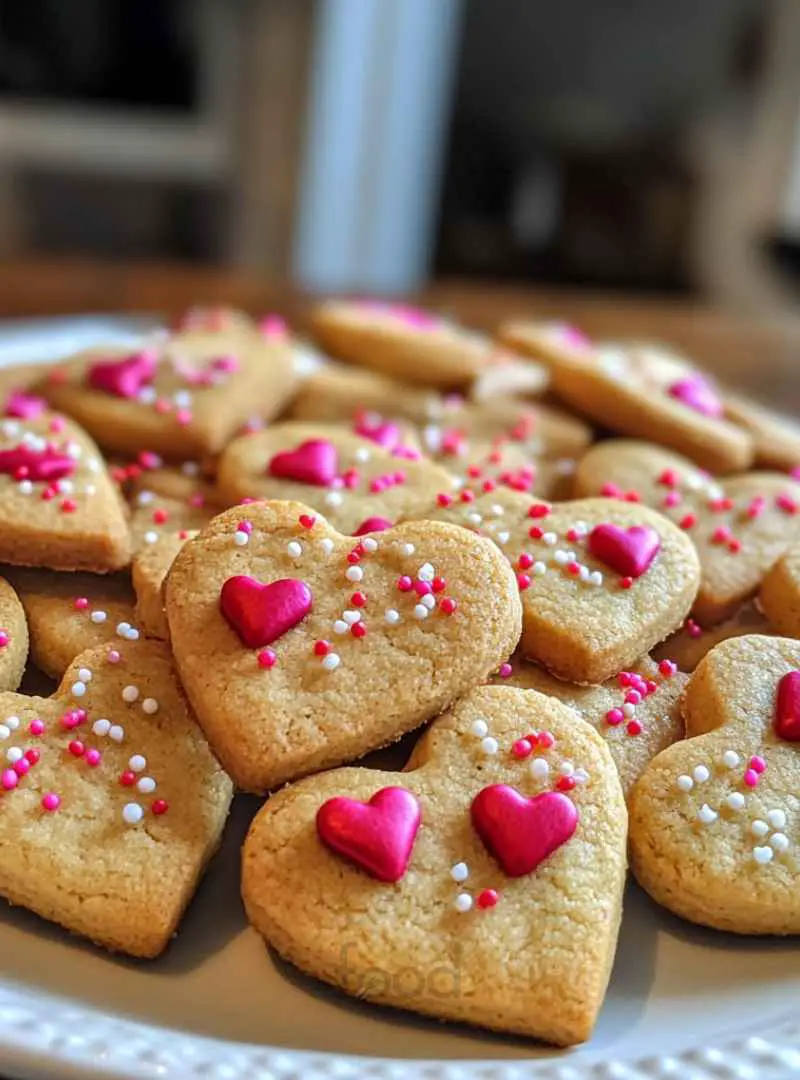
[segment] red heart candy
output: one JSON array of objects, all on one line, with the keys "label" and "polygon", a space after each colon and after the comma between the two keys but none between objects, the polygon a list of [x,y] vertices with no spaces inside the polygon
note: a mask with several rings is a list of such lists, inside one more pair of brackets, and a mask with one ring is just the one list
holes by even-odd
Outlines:
[{"label": "red heart candy", "polygon": [[784,740],[794,742],[800,742],[800,671],[795,670],[788,673],[782,677],[778,684],[777,703],[774,727],[777,735]]},{"label": "red heart candy", "polygon": [[509,785],[495,784],[482,789],[474,799],[471,806],[472,822],[483,843],[509,877],[519,877],[533,872],[539,865],[572,837],[578,825],[578,812],[571,800],[565,795],[558,792],[547,792],[528,799]]},{"label": "red heart candy", "polygon": [[319,808],[316,819],[317,830],[321,841],[331,850],[348,859],[371,876],[381,881],[395,883],[403,877],[408,866],[421,819],[419,803],[412,793],[400,787],[388,787],[380,790],[366,803],[345,797],[335,797],[328,800]]},{"label": "red heart candy", "polygon": [[76,466],[75,460],[65,454],[60,453],[51,447],[38,451],[25,444],[21,444],[16,447],[0,452],[0,473],[12,475],[19,479],[27,479],[33,481],[54,481],[72,476]]},{"label": "red heart candy", "polygon": [[312,596],[310,588],[303,581],[296,579],[283,579],[264,584],[246,575],[238,575],[225,580],[220,593],[220,606],[222,613],[244,644],[251,648],[259,648],[269,645],[299,623],[312,610]]},{"label": "red heart candy", "polygon": [[612,524],[604,523],[596,526],[591,532],[588,539],[588,548],[592,554],[622,576],[637,578],[644,574],[650,566],[659,550],[661,545],[659,536],[655,530],[648,526],[634,526],[624,529]]},{"label": "red heart candy", "polygon": [[401,432],[397,425],[389,421],[380,421],[372,424],[366,417],[357,421],[354,426],[355,433],[374,442],[387,450],[392,451],[398,447],[401,437]]},{"label": "red heart candy", "polygon": [[722,416],[724,410],[722,402],[711,385],[702,376],[699,375],[680,380],[669,387],[670,395],[698,413],[711,417],[718,418]]},{"label": "red heart candy", "polygon": [[90,387],[121,398],[130,399],[135,398],[141,389],[152,381],[155,375],[157,366],[157,357],[151,352],[144,350],[121,360],[97,362],[90,367],[87,374],[87,380]]},{"label": "red heart candy", "polygon": [[382,517],[374,516],[364,520],[353,534],[355,536],[360,536],[372,532],[383,531],[393,526],[393,522]]},{"label": "red heart candy", "polygon": [[295,480],[302,483],[319,486],[327,486],[336,478],[338,466],[338,456],[335,446],[327,440],[307,440],[295,450],[279,452],[270,460],[267,471],[271,476]]}]

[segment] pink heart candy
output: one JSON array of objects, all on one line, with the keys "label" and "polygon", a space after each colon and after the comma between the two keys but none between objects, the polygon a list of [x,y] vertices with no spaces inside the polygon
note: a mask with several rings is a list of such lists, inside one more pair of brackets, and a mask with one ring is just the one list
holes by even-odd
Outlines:
[{"label": "pink heart candy", "polygon": [[157,359],[154,353],[144,350],[120,360],[97,362],[90,367],[87,374],[88,385],[93,389],[126,399],[134,399],[142,388],[152,382],[157,368]]},{"label": "pink heart candy", "polygon": [[245,645],[251,648],[261,648],[271,644],[303,620],[312,609],[312,593],[307,584],[299,579],[282,579],[264,584],[249,576],[239,575],[226,580],[220,592],[220,608],[223,615]]},{"label": "pink heart candy", "polygon": [[393,526],[393,522],[385,518],[378,516],[366,518],[352,535],[357,536],[361,536],[371,532],[383,531]]},{"label": "pink heart candy", "polygon": [[722,402],[709,382],[700,375],[696,375],[680,380],[669,387],[669,394],[673,397],[700,414],[715,418],[722,417],[724,409]]},{"label": "pink heart candy", "polygon": [[284,451],[275,454],[269,462],[267,472],[274,477],[289,479],[314,486],[328,486],[336,478],[338,467],[338,454],[335,446],[327,440],[316,439],[306,441],[294,450]]},{"label": "pink heart candy", "polygon": [[777,701],[774,728],[777,735],[784,740],[792,742],[800,742],[800,671],[795,670],[788,673],[782,677],[778,685]]},{"label": "pink heart candy", "polygon": [[624,577],[638,578],[646,572],[660,549],[661,544],[659,535],[650,526],[634,526],[624,529],[609,523],[596,525],[588,537],[588,549],[598,559]]},{"label": "pink heart candy", "polygon": [[25,444],[21,444],[16,447],[0,451],[0,473],[14,476],[18,480],[26,479],[37,482],[42,481],[50,482],[69,477],[74,474],[76,466],[75,460],[69,456],[58,452],[52,446],[42,450],[35,450]]},{"label": "pink heart candy", "polygon": [[388,787],[380,790],[366,803],[342,796],[329,799],[319,808],[316,819],[318,835],[325,846],[352,862],[371,876],[381,881],[392,883],[399,881],[404,875],[408,866],[421,819],[419,803],[412,793],[400,787]]},{"label": "pink heart candy", "polygon": [[401,437],[400,428],[394,423],[382,420],[372,424],[368,418],[364,417],[357,420],[354,426],[355,433],[374,442],[387,450],[392,451],[398,447]]},{"label": "pink heart candy", "polygon": [[496,783],[481,790],[471,803],[471,817],[474,826],[483,843],[509,877],[520,877],[533,872],[545,860],[572,837],[578,825],[578,812],[571,800],[565,795],[558,792],[546,792],[528,799],[510,786]]},{"label": "pink heart candy", "polygon": [[31,420],[39,418],[48,406],[43,398],[29,394],[21,390],[12,390],[7,397],[5,407],[5,416],[10,417]]}]

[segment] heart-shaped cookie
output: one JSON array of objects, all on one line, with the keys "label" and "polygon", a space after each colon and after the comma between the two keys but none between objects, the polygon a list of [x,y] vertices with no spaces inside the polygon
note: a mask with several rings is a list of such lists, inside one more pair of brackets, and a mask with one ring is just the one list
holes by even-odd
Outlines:
[{"label": "heart-shaped cookie", "polygon": [[133,509],[130,520],[131,541],[134,555],[144,551],[158,542],[162,537],[177,533],[185,533],[198,530],[206,525],[220,509],[208,504],[204,498],[196,496],[178,499],[158,494],[148,489],[142,489],[132,496]]},{"label": "heart-shaped cookie", "polygon": [[765,574],[792,542],[800,539],[800,483],[777,473],[751,473],[719,480],[712,479],[680,455],[634,440],[609,440],[591,447],[580,463],[575,479],[576,494],[583,496],[598,494],[641,502],[658,510],[677,524],[695,544],[702,569],[702,581],[692,612],[700,625],[711,625],[732,618],[745,601],[756,593]]},{"label": "heart-shaped cookie", "polygon": [[703,627],[696,619],[689,617],[679,629],[653,650],[652,655],[656,661],[670,659],[676,663],[680,671],[691,673],[714,646],[730,638],[752,634],[770,634],[775,630],[753,601],[745,604],[729,619],[710,627]]},{"label": "heart-shaped cookie", "polygon": [[288,423],[272,425],[262,432],[236,439],[227,446],[219,462],[218,485],[221,496],[231,504],[250,499],[298,499],[326,516],[339,531],[354,535],[366,519],[380,517],[394,523],[401,517],[412,517],[432,503],[438,490],[452,490],[453,479],[444,469],[426,460],[410,460],[396,456],[378,445],[337,426]]},{"label": "heart-shaped cookie", "polygon": [[[307,507],[297,503],[273,502],[226,510],[183,547],[172,566],[165,585],[166,609],[173,649],[184,686],[213,747],[238,786],[260,793],[295,777],[360,757],[423,723],[488,676],[510,654],[520,635],[521,610],[513,575],[495,546],[460,529],[431,522],[409,523],[356,540],[343,536]],[[251,644],[250,623],[271,625],[271,598],[262,588],[287,579],[311,606],[294,628],[261,645]],[[231,578],[251,578],[249,602],[254,605],[246,626],[237,625],[220,601]]]},{"label": "heart-shaped cookie", "polygon": [[134,599],[128,577],[120,574],[102,576],[83,573],[56,573],[51,571],[11,568],[8,573],[24,609],[29,629],[31,658],[38,668],[53,679],[60,680],[67,668],[80,653],[106,643],[112,647],[119,647],[121,642],[137,640],[139,636],[134,613]]},{"label": "heart-shaped cookie", "polygon": [[789,471],[800,465],[800,424],[791,418],[777,413],[749,399],[727,393],[724,398],[725,414],[727,418],[747,431],[753,440],[755,455],[754,465],[762,468]]},{"label": "heart-shaped cookie", "polygon": [[[646,650],[652,648],[680,624],[690,608],[699,584],[699,565],[692,544],[676,525],[644,506],[612,500],[588,499],[549,505],[505,488],[475,497],[469,490],[455,497],[443,493],[430,517],[463,525],[493,539],[516,571],[523,608],[522,653],[540,662],[560,678],[580,683],[599,683],[632,666]],[[628,529],[645,530],[649,563],[638,576],[630,571],[640,567],[612,555],[607,538],[610,527],[629,537]],[[598,552],[597,536],[607,537]]]},{"label": "heart-shaped cookie", "polygon": [[165,645],[151,642],[125,642],[112,649],[104,646],[81,654],[69,668],[55,696],[45,699],[9,693],[0,694],[0,743],[5,761],[0,774],[0,895],[106,947],[140,957],[154,957],[166,947],[221,836],[232,796],[232,785],[215,760],[185,703]]},{"label": "heart-shaped cookie", "polygon": [[409,385],[376,372],[330,363],[322,366],[303,382],[289,410],[289,415],[296,420],[331,423],[352,423],[361,414],[375,413],[392,420],[402,419],[417,424],[435,420],[440,414],[443,407],[443,399],[435,391]]},{"label": "heart-shaped cookie", "polygon": [[0,690],[16,690],[21,681],[28,655],[29,639],[27,622],[21,601],[11,584],[4,578],[0,577]]},{"label": "heart-shaped cookie", "polygon": [[130,562],[130,540],[123,505],[94,443],[81,428],[62,416],[46,414],[31,420],[7,419],[0,422],[0,561],[26,566],[42,566],[57,570],[89,570],[100,573],[121,568]]},{"label": "heart-shaped cookie", "polygon": [[[293,784],[271,797],[252,823],[243,851],[243,897],[250,922],[283,957],[315,976],[359,998],[568,1045],[588,1039],[603,999],[615,950],[625,874],[626,811],[617,775],[603,742],[570,708],[540,694],[502,687],[477,688],[434,724],[417,746],[407,770],[401,773],[351,768],[337,770]],[[520,757],[514,749],[523,738],[538,740],[535,756]],[[342,813],[334,838],[330,833],[330,817]],[[400,817],[374,812],[388,803]]]},{"label": "heart-shaped cookie", "polygon": [[219,450],[251,415],[267,418],[277,414],[292,393],[295,379],[291,351],[286,342],[269,339],[251,327],[237,325],[218,330],[188,330],[155,337],[138,349],[96,348],[82,353],[51,371],[36,388],[52,405],[79,420],[104,448],[134,455],[144,448],[178,461]]},{"label": "heart-shaped cookie", "polygon": [[[629,669],[598,686],[581,686],[556,679],[540,666],[516,656],[510,663],[504,664],[494,680],[498,684],[536,691],[559,700],[573,709],[603,737],[618,771],[623,791],[627,798],[634,783],[656,755],[682,737],[684,728],[680,710],[680,698],[688,678],[676,670],[675,662],[666,659],[657,663],[649,657],[643,657]],[[523,741],[516,750],[520,757],[529,758],[536,753],[536,743]]]},{"label": "heart-shaped cookie", "polygon": [[800,779],[800,641],[751,635],[729,640],[715,647],[698,666],[686,689],[683,707],[688,739],[666,750],[653,761],[634,788],[630,802],[631,863],[638,880],[656,901],[690,921],[741,934],[800,934],[800,891],[796,888],[800,861],[800,807],[797,796]]},{"label": "heart-shaped cookie", "polygon": [[141,629],[147,637],[169,640],[169,630],[164,609],[162,587],[173,561],[185,543],[197,535],[197,530],[182,530],[178,532],[162,532],[154,543],[145,545],[134,556],[131,567],[131,575],[135,598],[135,625]]},{"label": "heart-shaped cookie", "polygon": [[781,634],[800,639],[800,543],[796,543],[789,547],[764,578],[759,594],[758,602],[771,627]]},{"label": "heart-shaped cookie", "polygon": [[503,340],[549,365],[553,389],[557,396],[593,420],[622,435],[649,439],[684,454],[704,468],[723,473],[746,469],[753,461],[753,440],[745,430],[724,418],[724,402],[706,375],[683,356],[657,345],[626,343],[595,346],[558,333],[542,334],[534,325],[529,332],[519,326],[503,331]]},{"label": "heart-shaped cookie", "polygon": [[312,314],[311,324],[313,335],[325,351],[338,358],[410,383],[445,388],[467,386],[488,365],[497,348],[490,339],[434,314],[402,305],[376,301],[351,301],[331,300],[319,305]]}]

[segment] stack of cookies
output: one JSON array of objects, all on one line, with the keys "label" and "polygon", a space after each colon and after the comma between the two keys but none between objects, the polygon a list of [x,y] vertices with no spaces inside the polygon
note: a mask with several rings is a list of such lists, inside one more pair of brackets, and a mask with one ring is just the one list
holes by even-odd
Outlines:
[{"label": "stack of cookies", "polygon": [[[800,934],[800,486],[800,427],[721,390],[693,362],[659,345],[594,343],[572,326],[545,322],[502,326],[495,341],[430,313],[381,302],[320,304],[310,322],[318,353],[294,339],[276,315],[257,322],[235,311],[197,309],[135,350],[92,349],[4,391],[0,462],[0,895],[112,950],[153,958],[165,948],[222,836],[235,790],[263,796],[242,851],[242,893],[249,922],[281,956],[355,997],[568,1046],[589,1038],[607,989],[618,938],[627,867],[657,902],[692,922],[744,934]],[[48,698],[17,692],[29,657],[58,686]],[[362,758],[404,738],[405,765]]]}]

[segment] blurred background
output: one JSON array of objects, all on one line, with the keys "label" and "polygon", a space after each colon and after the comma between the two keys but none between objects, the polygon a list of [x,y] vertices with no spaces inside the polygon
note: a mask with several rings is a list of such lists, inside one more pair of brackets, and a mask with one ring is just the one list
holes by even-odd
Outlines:
[{"label": "blurred background", "polygon": [[796,301],[800,263],[800,2],[791,0],[558,0],[171,0],[0,0],[0,261],[9,268],[68,258],[226,267],[315,290],[407,292],[433,279],[474,278],[691,297],[753,313],[789,311]]}]

